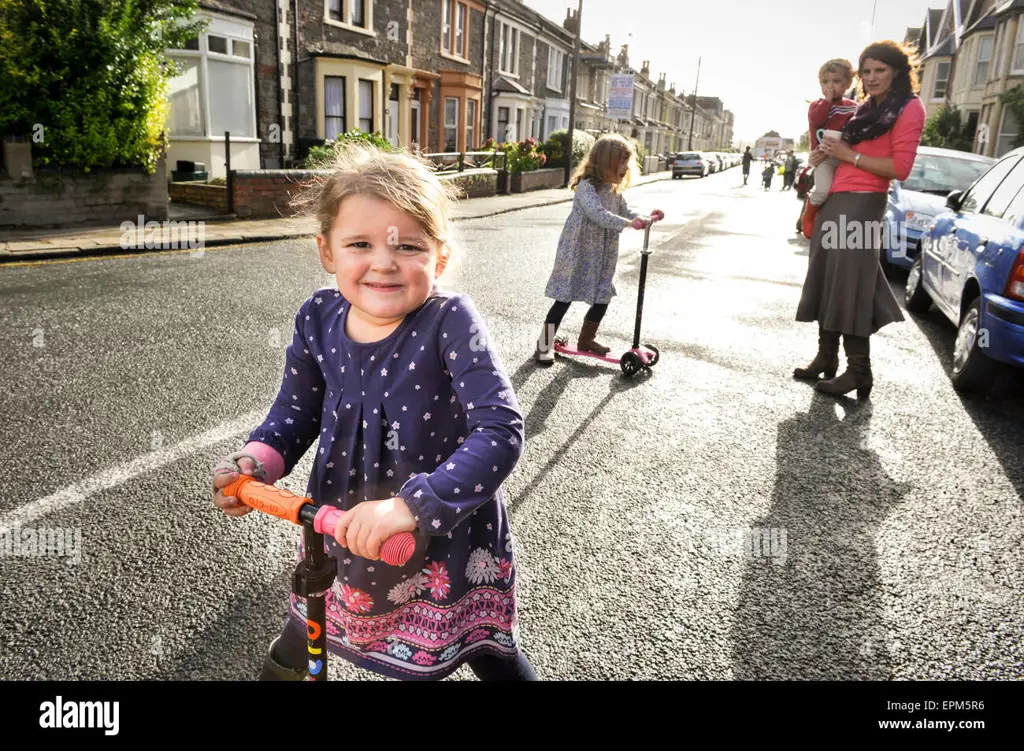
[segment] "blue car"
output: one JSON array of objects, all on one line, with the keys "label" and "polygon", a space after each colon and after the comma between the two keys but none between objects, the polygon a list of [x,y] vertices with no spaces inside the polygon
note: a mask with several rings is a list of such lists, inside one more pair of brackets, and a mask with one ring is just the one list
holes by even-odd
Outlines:
[{"label": "blue car", "polygon": [[935,218],[923,235],[920,252],[915,259],[907,280],[905,298],[907,309],[913,313],[926,313],[933,303],[957,328],[951,377],[958,392],[987,391],[1001,363],[1024,369],[1024,148],[1017,148],[1001,158],[965,192],[955,190],[947,197],[946,210]]},{"label": "blue car", "polygon": [[889,197],[886,218],[888,225],[887,242],[881,257],[883,267],[910,269],[918,255],[921,236],[935,216],[945,211],[946,196],[954,190],[967,190],[996,160],[992,158],[961,151],[931,147],[919,147],[912,171],[906,181],[893,181]]}]

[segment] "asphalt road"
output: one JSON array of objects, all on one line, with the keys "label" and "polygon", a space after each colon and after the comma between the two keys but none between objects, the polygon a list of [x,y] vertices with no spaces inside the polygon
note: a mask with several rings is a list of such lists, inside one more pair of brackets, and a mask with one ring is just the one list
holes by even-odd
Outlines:
[{"label": "asphalt road", "polygon": [[[650,376],[626,382],[611,365],[565,360],[538,370],[530,357],[548,301],[542,296],[568,203],[457,224],[465,253],[451,286],[469,292],[484,315],[526,415],[526,453],[507,484],[519,561],[521,635],[526,651],[544,679],[1022,679],[1024,386],[1011,376],[987,399],[961,400],[946,377],[956,331],[936,312],[888,327],[871,340],[876,384],[869,405],[823,397],[790,373],[815,353],[816,329],[792,321],[807,262],[807,243],[793,233],[798,205],[792,194],[741,186],[738,168],[709,178],[655,183],[629,191],[628,201],[643,212],[661,207],[667,218],[653,230],[642,339],[659,347],[662,357]],[[314,289],[328,283],[311,241],[291,241],[206,250],[0,268],[0,524],[80,532],[79,557],[0,557],[0,679],[245,679],[257,676],[264,651],[285,617],[293,527],[264,518],[227,519],[209,503],[210,468],[262,420],[277,390],[295,312]],[[601,331],[605,341],[624,348],[632,336],[642,232],[624,232],[614,300]],[[312,451],[282,484],[301,493],[311,466]],[[335,660],[333,678],[376,679]],[[568,314],[563,330],[574,335],[585,310],[577,305]]]}]

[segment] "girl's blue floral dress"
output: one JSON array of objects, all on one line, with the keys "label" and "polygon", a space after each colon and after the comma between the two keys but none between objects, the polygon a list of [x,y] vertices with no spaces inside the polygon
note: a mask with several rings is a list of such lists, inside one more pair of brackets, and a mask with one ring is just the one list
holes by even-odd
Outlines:
[{"label": "girl's blue floral dress", "polygon": [[[513,658],[518,652],[515,557],[503,484],[523,452],[523,419],[506,370],[490,347],[486,328],[468,295],[440,293],[435,287],[430,298],[382,342],[353,343],[344,333],[349,304],[336,289],[321,289],[300,307],[279,393],[265,422],[248,437],[273,447],[284,457],[286,475],[315,441],[319,442],[306,493],[318,504],[350,509],[361,502],[400,495],[415,515],[421,540],[413,559],[401,568],[357,557],[328,537],[327,552],[338,559],[338,578],[326,598],[329,651],[369,670],[399,678],[443,678],[469,659],[484,653]],[[290,613],[305,628],[305,602],[292,594]]]}]

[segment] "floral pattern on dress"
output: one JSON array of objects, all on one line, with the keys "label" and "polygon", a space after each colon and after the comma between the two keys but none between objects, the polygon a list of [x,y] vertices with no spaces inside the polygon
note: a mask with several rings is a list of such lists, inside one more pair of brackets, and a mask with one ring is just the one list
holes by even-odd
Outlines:
[{"label": "floral pattern on dress", "polygon": [[451,580],[447,571],[445,564],[441,562],[432,562],[428,568],[422,569],[427,579],[427,585],[433,598],[439,601],[444,599],[447,595],[451,587]]},{"label": "floral pattern on dress", "polygon": [[374,603],[370,595],[363,591],[345,584],[341,585],[342,593],[342,600],[346,608],[353,612],[362,613],[369,613],[373,608]]},{"label": "floral pattern on dress", "polygon": [[486,549],[478,548],[471,552],[466,568],[465,573],[466,578],[474,584],[493,583],[497,577],[499,572],[497,564],[493,556]]}]

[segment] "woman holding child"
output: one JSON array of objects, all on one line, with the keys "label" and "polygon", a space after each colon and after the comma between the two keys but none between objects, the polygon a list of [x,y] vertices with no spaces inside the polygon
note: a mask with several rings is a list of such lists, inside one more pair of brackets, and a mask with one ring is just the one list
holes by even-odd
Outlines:
[{"label": "woman holding child", "polygon": [[[795,320],[819,323],[819,353],[807,367],[794,370],[795,378],[827,378],[816,385],[819,391],[839,395],[856,390],[858,398],[867,398],[872,388],[869,337],[885,325],[905,319],[878,263],[885,235],[877,230],[883,225],[891,179],[905,180],[912,169],[925,120],[925,108],[919,97],[915,56],[901,45],[888,40],[869,45],[860,55],[858,73],[866,99],[842,128],[842,138],[827,133],[809,160],[815,167],[833,158],[838,162],[827,198],[815,217],[808,268]],[[840,336],[847,356],[847,371],[837,378]]]}]

